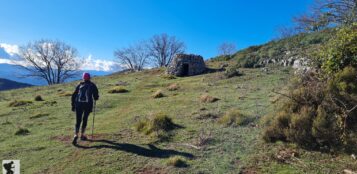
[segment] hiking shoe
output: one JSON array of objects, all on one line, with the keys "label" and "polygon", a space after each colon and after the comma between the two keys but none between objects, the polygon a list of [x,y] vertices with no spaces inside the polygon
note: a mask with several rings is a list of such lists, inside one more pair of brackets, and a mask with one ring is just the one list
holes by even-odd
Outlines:
[{"label": "hiking shoe", "polygon": [[83,141],[84,141],[88,140],[87,136],[83,135],[81,137],[82,142]]},{"label": "hiking shoe", "polygon": [[73,145],[77,145],[78,136],[75,135],[72,142]]}]

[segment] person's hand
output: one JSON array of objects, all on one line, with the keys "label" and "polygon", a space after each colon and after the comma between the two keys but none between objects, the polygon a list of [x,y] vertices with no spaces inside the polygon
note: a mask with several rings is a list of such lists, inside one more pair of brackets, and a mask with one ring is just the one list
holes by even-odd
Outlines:
[{"label": "person's hand", "polygon": [[73,105],[71,110],[74,112],[75,112],[75,105],[74,107]]}]

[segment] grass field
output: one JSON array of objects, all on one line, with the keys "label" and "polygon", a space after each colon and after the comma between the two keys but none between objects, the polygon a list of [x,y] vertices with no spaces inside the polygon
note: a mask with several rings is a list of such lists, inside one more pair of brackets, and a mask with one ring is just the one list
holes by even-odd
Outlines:
[{"label": "grass field", "polygon": [[[206,173],[342,173],[344,169],[357,170],[357,162],[352,160],[349,154],[312,152],[301,149],[293,145],[281,143],[271,144],[264,143],[261,137],[263,126],[262,117],[274,112],[274,102],[279,98],[271,91],[283,89],[291,77],[291,70],[282,68],[272,68],[269,73],[263,72],[259,69],[241,69],[245,75],[228,79],[222,78],[222,72],[183,78],[170,79],[165,77],[163,69],[147,70],[143,72],[127,74],[120,74],[103,77],[98,77],[93,79],[100,91],[100,99],[97,104],[94,141],[79,141],[78,147],[74,147],[71,143],[73,133],[75,117],[70,106],[70,94],[78,82],[46,87],[36,87],[0,92],[0,155],[2,159],[20,159],[22,173]],[[136,131],[135,126],[141,120],[151,117],[157,113],[163,113],[169,116],[179,128],[169,132],[166,139],[158,139],[155,134],[149,135]],[[233,125],[229,126],[219,123],[220,117],[232,109],[239,110],[250,118],[248,123],[244,125]],[[120,81],[128,91],[124,93],[107,93]],[[217,102],[207,103],[201,102],[200,97],[204,94],[218,98]],[[14,107],[8,105],[14,101],[24,101],[25,105]],[[161,98],[151,97],[158,89],[165,95]],[[91,114],[88,125],[88,133],[90,135],[93,115]],[[33,101],[36,95],[41,95],[44,101]],[[168,86],[177,83],[177,90],[169,90]],[[18,132],[21,128],[30,132]],[[185,165],[175,165],[181,163]]]}]

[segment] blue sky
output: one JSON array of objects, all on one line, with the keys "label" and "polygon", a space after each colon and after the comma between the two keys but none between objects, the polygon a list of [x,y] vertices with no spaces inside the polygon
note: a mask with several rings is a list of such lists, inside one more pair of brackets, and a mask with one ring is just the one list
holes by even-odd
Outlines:
[{"label": "blue sky", "polygon": [[0,0],[0,43],[23,45],[29,42],[43,38],[61,40],[77,48],[81,56],[85,57],[91,54],[94,58],[112,60],[114,59],[113,52],[114,50],[148,38],[155,34],[165,33],[175,36],[186,43],[188,53],[199,54],[207,58],[217,55],[217,46],[223,42],[234,42],[238,48],[244,48],[248,46],[264,43],[276,37],[276,30],[278,26],[290,25],[292,16],[303,13],[308,7],[312,0],[186,0]]}]

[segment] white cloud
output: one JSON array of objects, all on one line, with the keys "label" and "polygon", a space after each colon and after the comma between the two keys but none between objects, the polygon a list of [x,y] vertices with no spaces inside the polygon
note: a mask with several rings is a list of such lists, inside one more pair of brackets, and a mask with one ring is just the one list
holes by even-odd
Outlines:
[{"label": "white cloud", "polygon": [[112,61],[100,59],[96,59],[92,58],[92,55],[90,55],[82,61],[84,62],[82,63],[81,64],[81,69],[84,70],[88,70],[105,71],[110,71],[108,72],[118,71],[122,69],[121,67],[122,67],[119,63]]},{"label": "white cloud", "polygon": [[0,43],[0,47],[3,48],[4,48],[4,49],[9,55],[14,56],[19,54],[19,46],[17,45],[13,45],[2,43]]},{"label": "white cloud", "polygon": [[[92,55],[90,55],[86,58],[82,59],[77,59],[80,60],[80,69],[83,70],[88,70],[103,71],[112,72],[119,71],[123,68],[122,67],[119,63],[113,61],[101,59],[96,59],[92,58]],[[17,45],[13,45],[4,43],[0,43],[0,64],[8,64],[17,65],[30,66],[29,64],[24,61],[19,60],[19,46]]]}]

